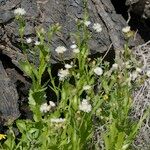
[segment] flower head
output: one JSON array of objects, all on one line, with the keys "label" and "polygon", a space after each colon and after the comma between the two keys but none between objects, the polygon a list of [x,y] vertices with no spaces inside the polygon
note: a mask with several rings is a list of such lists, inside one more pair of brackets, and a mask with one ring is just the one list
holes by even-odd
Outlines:
[{"label": "flower head", "polygon": [[84,87],[83,85],[83,90],[88,90],[92,87],[89,85],[85,85]]},{"label": "flower head", "polygon": [[40,45],[40,41],[35,41],[35,43],[33,43],[37,46]]},{"label": "flower head", "polygon": [[43,103],[40,107],[40,111],[43,113],[46,113],[50,111],[51,109],[52,108],[56,106],[54,102],[53,101],[49,101],[49,106],[47,103]]},{"label": "flower head", "polygon": [[62,54],[66,51],[68,50],[63,46],[58,46],[55,50],[58,54]]},{"label": "flower head", "polygon": [[150,71],[149,69],[146,73],[147,77],[150,77]]},{"label": "flower head", "polygon": [[69,47],[72,49],[74,49],[78,47],[76,46],[78,45],[74,44]]},{"label": "flower head", "polygon": [[73,66],[69,64],[65,64],[65,68],[67,69],[71,69],[72,67]]},{"label": "flower head", "polygon": [[103,74],[103,72],[102,68],[98,67],[97,66],[94,70],[94,73],[99,76]]},{"label": "flower head", "polygon": [[107,97],[109,96],[105,94],[103,97],[104,100],[107,101],[109,97]]},{"label": "flower head", "polygon": [[6,135],[4,134],[0,134],[0,140],[5,139],[6,139]]},{"label": "flower head", "polygon": [[84,22],[85,26],[89,27],[88,26],[92,23],[90,21],[86,21]]},{"label": "flower head", "polygon": [[137,67],[136,70],[136,72],[141,73],[142,71],[142,69]]},{"label": "flower head", "polygon": [[65,119],[61,118],[51,118],[50,122],[51,120],[51,123],[61,123],[65,122],[66,119],[64,118]]},{"label": "flower head", "polygon": [[98,23],[94,23],[93,28],[96,32],[101,32],[102,30],[102,26]]},{"label": "flower head", "polygon": [[65,79],[69,74],[69,70],[67,69],[60,69],[58,73],[59,80],[61,81]]},{"label": "flower head", "polygon": [[131,29],[130,26],[125,26],[127,27],[122,28],[122,32],[126,34],[126,33],[130,32]]},{"label": "flower head", "polygon": [[133,82],[134,81],[137,79],[138,75],[139,74],[135,71],[130,74],[130,78]]},{"label": "flower head", "polygon": [[43,113],[48,113],[46,112],[50,111],[50,107],[51,109],[50,105],[46,104],[48,103],[43,103],[40,107],[40,111]]},{"label": "flower head", "polygon": [[16,15],[20,15],[21,16],[26,14],[26,11],[22,8],[18,8],[14,10],[14,14]]},{"label": "flower head", "polygon": [[49,101],[49,105],[52,107],[55,107],[56,105],[53,101]]},{"label": "flower head", "polygon": [[90,112],[92,108],[91,104],[88,103],[90,102],[86,99],[85,100],[84,98],[79,106],[79,110],[80,110],[84,112],[89,113]]},{"label": "flower head", "polygon": [[27,38],[26,41],[28,44],[32,42],[32,39],[31,38]]},{"label": "flower head", "polygon": [[128,70],[129,69],[133,66],[131,66],[129,61],[125,62],[125,66]]},{"label": "flower head", "polygon": [[73,52],[77,54],[81,51],[77,48],[76,48],[72,50],[74,51]]},{"label": "flower head", "polygon": [[115,70],[117,70],[119,66],[119,65],[115,63],[115,64],[112,65],[112,69]]}]

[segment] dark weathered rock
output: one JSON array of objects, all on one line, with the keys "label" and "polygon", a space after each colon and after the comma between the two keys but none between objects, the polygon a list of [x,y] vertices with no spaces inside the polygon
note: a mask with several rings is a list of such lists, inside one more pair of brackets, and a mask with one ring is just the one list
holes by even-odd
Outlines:
[{"label": "dark weathered rock", "polygon": [[131,10],[133,10],[131,11],[138,15],[146,19],[150,18],[150,0],[126,0],[126,5],[130,6],[128,5],[132,6]]},{"label": "dark weathered rock", "polygon": [[6,23],[7,22],[14,17],[14,14],[12,12],[4,11],[0,11],[0,15],[1,13],[0,18],[0,23]]},{"label": "dark weathered rock", "polygon": [[[21,7],[25,9],[27,13],[25,17],[27,24],[25,31],[25,37],[31,37],[35,38],[35,27],[42,26],[47,30],[49,26],[53,24],[58,23],[62,26],[61,34],[54,37],[52,41],[52,63],[56,63],[59,61],[59,57],[57,55],[54,51],[55,47],[62,45],[68,48],[68,52],[64,54],[64,59],[71,59],[72,55],[70,47],[74,38],[69,34],[77,31],[76,23],[77,24],[76,20],[80,20],[83,19],[83,9],[84,9],[82,0],[69,0],[65,1],[53,0],[6,0],[4,4],[0,6],[0,10],[4,12],[0,16],[0,21],[3,26],[3,30],[5,33],[5,38],[2,39],[4,44],[3,43],[1,47],[5,45],[18,52],[15,54],[21,53],[19,46],[20,40],[18,33],[18,27],[16,22],[13,18],[14,16],[13,12],[15,8]],[[88,3],[89,19],[92,23],[99,23],[102,25],[103,29],[101,33],[96,33],[92,28],[92,24],[89,28],[90,32],[92,33],[92,37],[89,43],[92,55],[98,52],[101,53],[105,52],[109,47],[111,43],[112,43],[116,53],[123,48],[124,38],[121,31],[122,28],[127,25],[126,22],[121,15],[116,14],[115,10],[110,0],[98,0],[100,1],[93,0],[89,0]],[[16,62],[13,56],[12,61]],[[4,48],[2,53],[6,53]],[[9,45],[8,43],[9,40]]]},{"label": "dark weathered rock", "polygon": [[11,123],[13,121],[17,118],[19,117],[20,113],[19,114],[18,103],[18,94],[15,86],[8,77],[4,69],[1,60],[0,63],[0,111],[1,115],[0,118],[1,118],[7,122],[7,123]]}]

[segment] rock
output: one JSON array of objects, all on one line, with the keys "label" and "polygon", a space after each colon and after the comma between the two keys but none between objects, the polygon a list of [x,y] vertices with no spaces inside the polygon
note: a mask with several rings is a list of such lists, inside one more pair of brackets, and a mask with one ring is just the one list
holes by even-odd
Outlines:
[{"label": "rock", "polygon": [[126,5],[131,5],[136,3],[140,1],[141,0],[126,0]]},{"label": "rock", "polygon": [[[14,9],[20,7],[25,9],[27,13],[25,17],[27,23],[25,31],[25,35],[24,38],[31,37],[35,40],[37,39],[35,33],[35,28],[39,26],[45,27],[46,32],[50,26],[54,24],[59,23],[62,27],[61,33],[55,36],[52,40],[52,58],[51,63],[57,63],[60,61],[58,55],[53,51],[56,47],[61,45],[67,47],[68,49],[67,53],[64,54],[64,59],[69,59],[73,57],[70,47],[74,38],[69,34],[77,31],[77,20],[83,20],[83,12],[84,8],[82,0],[75,0],[77,1],[71,0],[64,1],[54,0],[22,0],[18,1],[14,0],[7,0],[5,4],[0,7],[3,12],[4,13],[0,15],[1,19],[1,24],[4,25],[3,28],[7,41],[4,39],[3,43],[5,43],[5,46],[9,46],[13,51],[15,46],[16,55],[18,53],[22,54],[21,47],[19,47],[20,40],[18,32],[18,26],[16,22],[13,18],[13,13]],[[106,52],[112,43],[117,55],[117,54],[123,47],[125,41],[123,35],[121,31],[123,27],[127,26],[126,22],[121,15],[117,14],[110,0],[101,0],[98,2],[95,0],[88,0],[87,6],[89,13],[89,20],[91,21],[91,25],[89,26],[89,30],[92,34],[92,38],[89,42],[91,54],[102,53]],[[95,23],[100,23],[102,26],[102,32],[96,33],[91,26]],[[2,49],[3,53],[6,54],[5,49]],[[13,63],[17,61],[12,58]],[[7,44],[9,40],[9,45]],[[1,45],[4,46],[4,44]]]},{"label": "rock", "polygon": [[13,121],[19,117],[20,113],[18,107],[18,94],[15,86],[8,77],[4,69],[1,60],[0,62],[0,111],[1,115],[0,118],[3,120],[5,120],[5,123],[8,124],[12,123]]},{"label": "rock", "polygon": [[13,18],[14,18],[14,14],[12,12],[8,11],[0,11],[0,25],[2,23],[6,23],[7,22]]},{"label": "rock", "polygon": [[147,19],[150,18],[150,0],[126,0],[126,5],[132,5],[132,9],[131,7],[132,12],[133,12],[138,15],[142,17],[143,18]]},{"label": "rock", "polygon": [[0,26],[0,38],[2,41],[2,37],[4,36],[4,31]]}]

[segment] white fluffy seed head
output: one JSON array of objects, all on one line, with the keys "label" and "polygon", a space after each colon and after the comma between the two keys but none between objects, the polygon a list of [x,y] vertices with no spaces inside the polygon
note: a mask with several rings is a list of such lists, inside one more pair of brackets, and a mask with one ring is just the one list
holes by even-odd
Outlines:
[{"label": "white fluffy seed head", "polygon": [[59,80],[61,81],[65,79],[69,74],[69,70],[67,69],[60,69],[58,73]]},{"label": "white fluffy seed head", "polygon": [[72,67],[73,66],[69,64],[65,64],[65,68],[67,69],[71,69]]},{"label": "white fluffy seed head", "polygon": [[137,67],[136,70],[136,72],[141,73],[142,71],[142,69]]},{"label": "white fluffy seed head", "polygon": [[49,105],[52,107],[55,107],[56,106],[54,102],[53,101],[49,101]]},{"label": "white fluffy seed head", "polygon": [[18,8],[14,10],[14,14],[17,15],[21,15],[21,16],[26,14],[26,11],[22,8]]},{"label": "white fluffy seed head", "polygon": [[90,112],[92,108],[91,104],[88,103],[90,102],[86,99],[83,99],[80,105],[79,106],[79,110],[84,112],[89,113]]},{"label": "white fluffy seed head", "polygon": [[37,46],[41,44],[40,43],[39,41],[35,41],[35,43],[33,43]]},{"label": "white fluffy seed head", "polygon": [[103,72],[102,68],[98,67],[97,66],[94,70],[94,73],[99,76],[103,74]]},{"label": "white fluffy seed head", "polygon": [[73,53],[77,54],[81,51],[77,48],[75,48],[74,50],[73,48]]},{"label": "white fluffy seed head", "polygon": [[129,61],[125,62],[125,66],[128,70],[129,69],[133,66],[131,66]]},{"label": "white fluffy seed head", "polygon": [[51,118],[50,122],[51,120],[51,123],[62,123],[66,121],[65,117],[64,119],[62,118]]},{"label": "white fluffy seed head", "polygon": [[85,26],[89,27],[88,26],[92,23],[90,21],[86,21],[84,22]]},{"label": "white fluffy seed head", "polygon": [[63,46],[58,46],[55,50],[58,54],[62,54],[66,51],[68,50]]},{"label": "white fluffy seed head", "polygon": [[150,79],[150,70],[147,70],[146,74],[148,78],[149,77]]},{"label": "white fluffy seed head", "polygon": [[138,75],[139,74],[135,71],[130,74],[130,78],[133,82],[134,81],[137,79]]},{"label": "white fluffy seed head", "polygon": [[84,87],[83,85],[83,90],[88,90],[92,87],[89,85],[85,85]]},{"label": "white fluffy seed head", "polygon": [[29,45],[32,41],[32,39],[31,38],[27,38],[26,41]]},{"label": "white fluffy seed head", "polygon": [[76,46],[78,45],[74,44],[69,47],[72,49],[74,49],[78,47]]},{"label": "white fluffy seed head", "polygon": [[112,65],[112,69],[115,70],[117,70],[119,66],[119,65],[115,63],[115,64]]},{"label": "white fluffy seed head", "polygon": [[122,28],[122,32],[126,34],[127,33],[131,31],[131,27],[129,26],[125,26],[127,27]]},{"label": "white fluffy seed head", "polygon": [[98,32],[98,33],[102,31],[102,26],[98,23],[94,23],[93,25],[93,29],[97,32]]},{"label": "white fluffy seed head", "polygon": [[51,110],[49,109],[51,108],[47,103],[43,103],[40,107],[40,111],[43,113],[46,113]]}]

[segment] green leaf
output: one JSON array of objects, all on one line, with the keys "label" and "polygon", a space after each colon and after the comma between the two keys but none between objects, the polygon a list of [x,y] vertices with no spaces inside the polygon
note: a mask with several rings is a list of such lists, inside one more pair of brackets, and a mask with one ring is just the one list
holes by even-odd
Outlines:
[{"label": "green leaf", "polygon": [[108,94],[110,90],[110,87],[108,85],[108,81],[104,80],[102,80],[102,85],[104,89],[106,94]]},{"label": "green leaf", "polygon": [[25,74],[31,78],[32,78],[33,72],[32,73],[32,68],[31,64],[27,61],[23,61],[25,62],[21,61],[20,64],[21,68],[25,73]]},{"label": "green leaf", "polygon": [[117,140],[115,145],[115,149],[117,150],[121,150],[122,147],[125,139],[125,133],[123,132],[119,132],[118,135]]},{"label": "green leaf", "polygon": [[21,133],[24,133],[27,129],[27,127],[25,121],[21,120],[17,120],[16,124]]},{"label": "green leaf", "polygon": [[32,135],[34,139],[38,138],[40,133],[39,129],[33,128],[32,128],[27,132]]},{"label": "green leaf", "polygon": [[31,89],[29,93],[29,99],[28,97],[29,101],[29,105],[34,105],[35,107],[36,103],[36,102],[33,96],[33,91]]},{"label": "green leaf", "polygon": [[3,146],[3,150],[15,150],[16,147],[15,138],[12,133],[8,135],[7,134],[7,139],[4,143]]},{"label": "green leaf", "polygon": [[39,77],[41,78],[45,70],[46,70],[47,64],[46,63],[41,65],[40,64],[39,71]]}]

